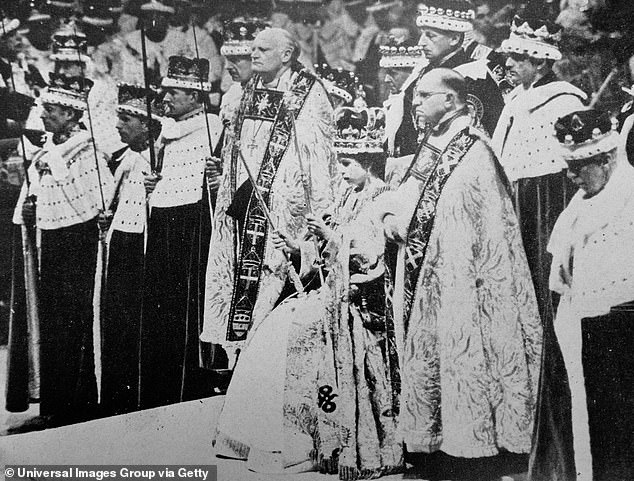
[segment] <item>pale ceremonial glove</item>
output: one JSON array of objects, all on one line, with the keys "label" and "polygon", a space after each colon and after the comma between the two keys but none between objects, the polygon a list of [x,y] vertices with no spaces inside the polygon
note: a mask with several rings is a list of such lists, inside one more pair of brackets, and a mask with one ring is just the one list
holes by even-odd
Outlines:
[{"label": "pale ceremonial glove", "polygon": [[222,170],[222,162],[220,158],[214,157],[206,157],[205,174],[206,178],[208,187],[211,192],[217,191],[219,187],[221,182]]},{"label": "pale ceremonial glove", "polygon": [[25,225],[30,226],[35,225],[36,219],[36,199],[32,196],[28,196],[24,201],[22,207],[22,218]]},{"label": "pale ceremonial glove", "polygon": [[317,237],[326,241],[329,241],[332,236],[332,230],[325,224],[324,220],[312,214],[307,214],[306,217],[307,221],[307,225],[309,232]]},{"label": "pale ceremonial glove", "polygon": [[151,174],[143,173],[145,177],[144,178],[144,186],[146,191],[146,195],[149,196],[155,189],[157,184],[160,180],[162,178],[160,174]]},{"label": "pale ceremonial glove", "polygon": [[112,222],[113,216],[113,211],[109,210],[104,211],[100,211],[97,218],[98,225],[101,232],[104,233],[108,231]]},{"label": "pale ceremonial glove", "polygon": [[387,240],[394,242],[401,243],[405,241],[406,233],[401,233],[399,227],[396,216],[392,214],[387,214],[383,219],[384,234]]},{"label": "pale ceremonial glove", "polygon": [[293,239],[289,237],[285,234],[278,231],[273,231],[271,238],[275,248],[282,251],[292,255],[299,255],[300,251],[299,243]]}]

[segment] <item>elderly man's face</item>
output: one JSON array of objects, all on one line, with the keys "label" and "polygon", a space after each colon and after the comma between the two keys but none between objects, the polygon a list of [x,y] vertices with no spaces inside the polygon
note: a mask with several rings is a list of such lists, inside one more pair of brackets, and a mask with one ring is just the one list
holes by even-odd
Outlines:
[{"label": "elderly man's face", "polygon": [[385,68],[385,73],[384,82],[389,90],[389,93],[398,93],[401,89],[403,85],[411,73],[412,69],[411,68],[395,67]]},{"label": "elderly man's face", "polygon": [[450,109],[447,99],[450,94],[441,82],[436,79],[434,75],[427,75],[423,76],[418,82],[415,89],[412,105],[412,113],[414,117],[417,128],[421,131],[426,125],[435,126]]},{"label": "elderly man's face", "polygon": [[276,73],[282,69],[284,62],[289,60],[290,54],[288,54],[286,46],[281,38],[264,31],[257,36],[253,43],[251,56],[253,72],[257,74],[272,74]]},{"label": "elderly man's face", "polygon": [[568,162],[567,176],[576,186],[585,191],[588,196],[593,196],[602,190],[609,179],[609,173],[607,164],[601,164],[598,159],[596,162],[591,161],[585,162],[581,161]]},{"label": "elderly man's face", "polygon": [[226,68],[232,79],[235,82],[246,83],[250,78],[252,73],[251,58],[248,56],[241,55],[239,56],[226,56]]},{"label": "elderly man's face", "polygon": [[458,47],[458,41],[455,34],[451,32],[447,32],[434,28],[426,27],[420,29],[421,35],[418,44],[422,47],[424,54],[429,61],[436,61],[440,60]]}]

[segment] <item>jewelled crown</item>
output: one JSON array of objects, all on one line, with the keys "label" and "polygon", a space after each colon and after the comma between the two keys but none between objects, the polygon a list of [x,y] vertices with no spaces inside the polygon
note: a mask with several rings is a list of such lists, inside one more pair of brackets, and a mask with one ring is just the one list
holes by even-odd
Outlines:
[{"label": "jewelled crown", "polygon": [[211,91],[211,86],[208,81],[209,69],[209,62],[206,58],[192,59],[182,56],[171,56],[169,60],[167,76],[162,79],[161,87],[199,90],[207,92]]},{"label": "jewelled crown", "polygon": [[385,129],[385,111],[377,107],[358,109],[351,107],[340,107],[335,111],[336,135],[334,143],[337,153],[346,154],[380,153],[384,152],[383,145],[383,141]]},{"label": "jewelled crown", "polygon": [[355,98],[359,96],[363,96],[363,92],[361,84],[354,72],[348,71],[341,68],[334,69],[327,64],[319,65],[315,64],[315,71],[322,80],[326,89],[329,94],[343,99],[345,103],[352,103]]},{"label": "jewelled crown", "polygon": [[463,33],[474,30],[472,22],[475,18],[475,11],[473,6],[469,1],[463,0],[426,0],[425,3],[418,4],[418,15],[416,23],[419,28],[428,27],[436,28],[442,30]]},{"label": "jewelled crown", "polygon": [[379,47],[379,51],[381,56],[379,67],[388,68],[412,68],[425,59],[423,54],[422,47],[411,42],[396,38],[394,35],[390,35],[387,42]]},{"label": "jewelled crown", "polygon": [[221,54],[224,56],[246,56],[251,54],[251,46],[256,36],[262,31],[270,26],[265,21],[260,19],[234,19],[233,21],[225,23],[224,30],[224,42],[221,48]]},{"label": "jewelled crown", "polygon": [[569,161],[586,159],[602,153],[609,152],[618,146],[619,136],[617,130],[618,122],[606,112],[592,109],[588,110],[575,112],[558,119],[555,125],[555,135],[564,149],[563,159]]},{"label": "jewelled crown", "polygon": [[125,113],[139,117],[147,117],[147,98],[149,97],[150,100],[151,114],[156,117],[162,117],[164,113],[162,107],[160,91],[153,88],[147,89],[141,85],[121,83],[118,86],[118,105],[116,109],[118,113]]},{"label": "jewelled crown", "polygon": [[509,38],[503,41],[499,51],[506,53],[513,53],[524,54],[537,59],[547,59],[558,60],[562,58],[558,45],[561,38],[561,26],[541,19],[533,18],[523,18],[519,16],[515,16],[511,25],[511,30]]},{"label": "jewelled crown", "polygon": [[86,63],[89,59],[87,52],[88,45],[86,36],[76,25],[74,20],[64,25],[52,35],[52,53],[49,58],[56,61],[72,61],[76,62],[80,61]]},{"label": "jewelled crown", "polygon": [[80,76],[72,77],[54,73],[49,74],[50,80],[49,85],[46,91],[42,96],[42,103],[45,103],[64,106],[83,111],[87,110],[87,97],[93,85],[91,80]]}]

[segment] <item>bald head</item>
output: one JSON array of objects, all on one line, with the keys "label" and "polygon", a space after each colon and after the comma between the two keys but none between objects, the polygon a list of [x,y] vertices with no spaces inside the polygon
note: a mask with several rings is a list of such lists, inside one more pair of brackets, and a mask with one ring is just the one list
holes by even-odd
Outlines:
[{"label": "bald head", "polygon": [[434,126],[465,106],[466,92],[466,83],[464,77],[451,69],[436,68],[422,76],[416,85],[412,106],[418,128],[423,129],[429,126]]},{"label": "bald head", "polygon": [[465,78],[459,73],[454,70],[445,68],[436,68],[424,75],[419,82],[422,82],[424,78],[431,85],[437,87],[437,90],[447,91],[453,93],[458,103],[457,107],[459,108],[463,106],[466,100],[467,95]]},{"label": "bald head", "polygon": [[292,62],[297,60],[299,53],[299,48],[296,42],[289,32],[283,29],[277,28],[270,28],[259,33],[255,39],[252,46],[252,68],[253,72],[261,76],[265,83],[271,82],[289,68]]}]

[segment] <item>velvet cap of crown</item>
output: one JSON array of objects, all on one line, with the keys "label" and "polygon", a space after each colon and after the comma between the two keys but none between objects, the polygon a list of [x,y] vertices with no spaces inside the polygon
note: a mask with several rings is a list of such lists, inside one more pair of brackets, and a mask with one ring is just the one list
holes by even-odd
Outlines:
[{"label": "velvet cap of crown", "polygon": [[383,145],[383,141],[385,130],[385,112],[382,108],[374,107],[358,109],[353,107],[343,106],[338,108],[335,112],[336,135],[334,143],[335,150],[339,154],[346,154],[351,155],[369,153],[380,153],[384,152]]},{"label": "velvet cap of crown", "polygon": [[197,90],[207,92],[211,92],[211,85],[208,81],[209,69],[209,62],[206,58],[192,59],[182,56],[171,56],[169,60],[167,76],[163,78],[161,86],[165,88],[176,88]]},{"label": "velvet cap of crown", "polygon": [[144,13],[157,12],[165,14],[174,14],[175,10],[173,7],[166,5],[156,0],[151,0],[150,2],[143,4],[139,9]]},{"label": "velvet cap of crown", "polygon": [[235,19],[231,21],[224,24],[224,41],[220,53],[224,56],[250,56],[252,43],[257,35],[270,26],[265,21],[260,19]]},{"label": "velvet cap of crown", "polygon": [[562,55],[558,47],[558,44],[561,38],[561,26],[551,22],[536,18],[523,18],[516,15],[513,20],[511,26],[511,30],[509,38],[503,41],[499,50],[500,52],[507,53],[523,54],[536,59],[545,59],[560,60]]},{"label": "velvet cap of crown", "polygon": [[415,22],[419,28],[431,27],[441,30],[462,33],[473,31],[473,25],[472,23],[475,18],[475,11],[473,5],[468,0],[426,0],[418,5],[418,16]]},{"label": "velvet cap of crown", "polygon": [[161,101],[160,92],[154,88],[146,89],[143,85],[120,83],[118,86],[118,104],[116,109],[117,113],[124,113],[138,117],[146,118],[147,114],[147,99],[149,96],[150,102],[150,110],[153,117],[163,117],[163,112]]},{"label": "velvet cap of crown", "polygon": [[381,68],[412,68],[422,61],[425,57],[421,46],[408,41],[403,41],[398,39],[394,36],[390,35],[386,43],[379,46],[379,52],[381,56],[379,64]]},{"label": "velvet cap of crown", "polygon": [[50,80],[49,85],[47,89],[43,94],[41,98],[42,103],[47,104],[59,105],[82,111],[87,110],[87,101],[88,95],[94,83],[89,79],[78,76],[72,77],[54,73],[49,74]]},{"label": "velvet cap of crown", "polygon": [[618,147],[620,137],[617,131],[618,122],[610,116],[607,112],[591,109],[574,112],[558,119],[555,125],[555,135],[563,148],[563,158],[567,161],[577,161],[587,159],[602,153],[606,153]]},{"label": "velvet cap of crown", "polygon": [[321,78],[328,93],[342,99],[347,103],[351,103],[357,95],[360,87],[360,81],[354,72],[348,71],[341,68],[334,69],[325,63],[321,65],[315,64],[314,66],[316,74]]},{"label": "velvet cap of crown", "polygon": [[88,45],[86,36],[76,25],[74,20],[61,26],[52,36],[52,53],[49,58],[54,61],[79,62],[87,63],[90,59],[87,54]]},{"label": "velvet cap of crown", "polygon": [[16,31],[20,26],[20,21],[17,19],[2,19],[0,27],[0,38],[7,36]]}]

